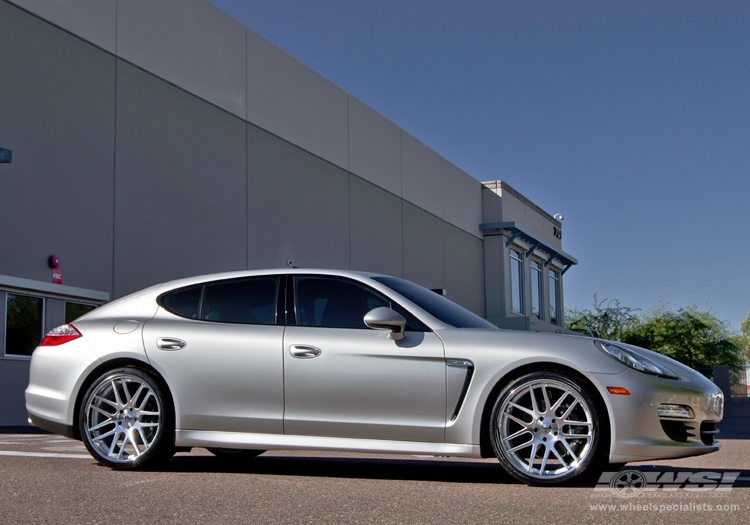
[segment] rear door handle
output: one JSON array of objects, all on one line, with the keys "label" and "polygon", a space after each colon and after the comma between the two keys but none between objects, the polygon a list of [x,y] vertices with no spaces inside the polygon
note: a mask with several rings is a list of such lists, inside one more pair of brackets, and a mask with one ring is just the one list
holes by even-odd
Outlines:
[{"label": "rear door handle", "polygon": [[157,338],[157,347],[162,350],[179,350],[184,348],[188,345],[186,342],[180,339],[176,338]]},{"label": "rear door handle", "polygon": [[290,345],[290,353],[293,357],[301,359],[308,359],[317,357],[321,355],[322,351],[318,348],[313,346],[307,345]]}]

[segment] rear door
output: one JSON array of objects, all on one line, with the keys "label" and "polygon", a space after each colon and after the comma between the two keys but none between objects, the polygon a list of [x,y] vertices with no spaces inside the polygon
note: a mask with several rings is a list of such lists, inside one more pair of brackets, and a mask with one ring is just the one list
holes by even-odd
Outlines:
[{"label": "rear door", "polygon": [[267,276],[218,281],[183,289],[164,296],[156,316],[145,324],[143,335],[148,358],[164,377],[173,393],[178,416],[178,429],[213,430],[283,434],[283,360],[282,353],[283,323],[277,323],[277,305],[281,276]]}]

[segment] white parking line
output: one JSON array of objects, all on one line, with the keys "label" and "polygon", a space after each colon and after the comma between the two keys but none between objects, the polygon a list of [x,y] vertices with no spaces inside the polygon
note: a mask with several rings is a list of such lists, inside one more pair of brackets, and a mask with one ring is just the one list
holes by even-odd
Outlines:
[{"label": "white parking line", "polygon": [[63,458],[86,459],[93,459],[91,455],[85,454],[72,454],[50,453],[28,452],[14,451],[10,451],[0,450],[0,456],[12,456],[29,457],[52,458]]}]

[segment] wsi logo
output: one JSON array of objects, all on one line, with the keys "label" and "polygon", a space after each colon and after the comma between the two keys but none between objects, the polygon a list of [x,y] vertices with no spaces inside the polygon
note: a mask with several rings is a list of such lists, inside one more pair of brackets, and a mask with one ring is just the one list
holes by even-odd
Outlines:
[{"label": "wsi logo", "polygon": [[645,491],[654,491],[658,489],[665,491],[676,491],[680,489],[698,492],[718,491],[725,492],[731,491],[735,481],[739,476],[741,472],[713,472],[709,471],[693,472],[643,472],[636,470],[628,470],[616,472],[605,472],[600,476],[594,491],[609,491],[616,496],[624,498],[631,498],[637,496]]}]

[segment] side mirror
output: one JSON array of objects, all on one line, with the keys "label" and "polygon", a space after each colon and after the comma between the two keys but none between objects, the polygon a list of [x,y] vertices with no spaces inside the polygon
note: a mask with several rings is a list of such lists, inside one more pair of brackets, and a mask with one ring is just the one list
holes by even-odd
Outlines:
[{"label": "side mirror", "polygon": [[378,307],[367,313],[364,318],[364,323],[369,327],[373,329],[390,331],[389,338],[397,341],[404,338],[404,334],[406,322],[405,318],[393,309],[386,307]]}]

